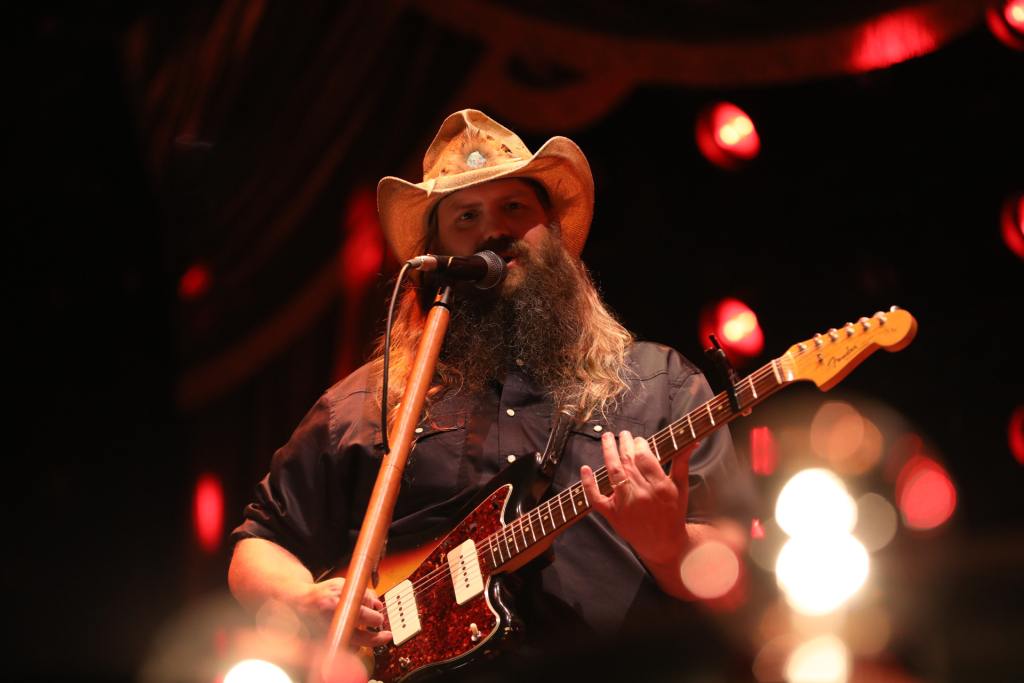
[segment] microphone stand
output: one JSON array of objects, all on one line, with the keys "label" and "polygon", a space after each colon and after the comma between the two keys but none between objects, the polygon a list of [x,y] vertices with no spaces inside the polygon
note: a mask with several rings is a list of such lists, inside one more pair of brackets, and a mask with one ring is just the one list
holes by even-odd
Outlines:
[{"label": "microphone stand", "polygon": [[395,422],[389,434],[390,451],[384,455],[351,560],[340,600],[332,619],[320,672],[321,680],[329,680],[338,650],[342,648],[348,649],[356,623],[365,590],[372,574],[376,582],[377,566],[383,552],[386,536],[399,490],[402,475],[412,444],[414,429],[422,412],[425,397],[433,379],[436,363],[447,328],[450,316],[451,285],[444,285],[439,291],[428,314],[415,359],[409,375]]}]

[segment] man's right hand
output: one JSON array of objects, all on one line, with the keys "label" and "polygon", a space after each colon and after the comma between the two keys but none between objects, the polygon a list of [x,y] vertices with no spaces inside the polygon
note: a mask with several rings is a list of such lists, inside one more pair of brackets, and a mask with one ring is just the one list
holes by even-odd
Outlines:
[{"label": "man's right hand", "polygon": [[[311,584],[305,592],[298,595],[292,606],[319,631],[326,631],[330,624],[340,599],[345,580],[340,577]],[[392,635],[391,631],[371,631],[366,629],[379,629],[384,624],[383,605],[372,589],[367,588],[364,594],[357,621],[357,627],[353,632],[352,645],[373,647],[391,642]]]}]

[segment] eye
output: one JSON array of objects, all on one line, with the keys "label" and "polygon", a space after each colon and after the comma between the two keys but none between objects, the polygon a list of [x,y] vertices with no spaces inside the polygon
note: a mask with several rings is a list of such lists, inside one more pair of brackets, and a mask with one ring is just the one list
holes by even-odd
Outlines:
[{"label": "eye", "polygon": [[506,204],[506,208],[513,211],[525,208],[525,204],[517,200],[511,200]]},{"label": "eye", "polygon": [[474,220],[477,216],[476,211],[472,210],[466,210],[458,215],[456,218],[456,222],[461,223],[468,222]]}]

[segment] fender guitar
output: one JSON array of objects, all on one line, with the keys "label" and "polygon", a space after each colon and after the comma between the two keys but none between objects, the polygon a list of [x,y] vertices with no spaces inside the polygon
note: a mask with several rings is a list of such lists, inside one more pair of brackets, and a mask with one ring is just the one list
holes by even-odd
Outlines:
[{"label": "fender guitar", "polygon": [[[390,683],[414,676],[461,667],[478,657],[492,654],[520,628],[501,582],[501,575],[519,568],[546,550],[557,535],[590,512],[590,504],[580,481],[529,510],[525,481],[532,477],[536,464],[526,457],[504,471],[491,491],[465,505],[466,515],[451,531],[418,548],[386,557],[380,564],[377,589],[385,606],[385,629],[394,633],[391,643],[363,653],[371,670],[370,679]],[[895,308],[803,341],[737,383],[734,388],[741,410],[737,412],[725,391],[648,438],[651,451],[662,462],[736,418],[783,387],[798,381],[813,381],[822,391],[832,388],[875,350],[897,351],[907,346],[916,335],[917,323],[909,313]],[[603,466],[594,472],[602,493],[612,493],[607,472]]]}]

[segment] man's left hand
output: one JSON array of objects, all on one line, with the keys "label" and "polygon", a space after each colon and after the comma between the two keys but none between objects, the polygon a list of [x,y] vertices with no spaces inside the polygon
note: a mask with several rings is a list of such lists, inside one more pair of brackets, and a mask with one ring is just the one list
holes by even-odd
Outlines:
[{"label": "man's left hand", "polygon": [[592,507],[606,518],[616,532],[629,543],[648,566],[680,562],[689,542],[686,527],[688,492],[689,457],[699,444],[695,443],[672,460],[670,474],[666,474],[644,438],[634,437],[626,430],[619,434],[618,446],[612,433],[602,434],[602,449],[612,494],[607,496],[601,493],[591,467],[583,466],[581,470],[582,484]]}]

